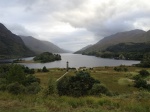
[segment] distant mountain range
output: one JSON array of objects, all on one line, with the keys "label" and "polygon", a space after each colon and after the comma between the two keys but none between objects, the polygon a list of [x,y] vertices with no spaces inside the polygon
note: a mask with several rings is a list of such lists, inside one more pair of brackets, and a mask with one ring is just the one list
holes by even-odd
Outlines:
[{"label": "distant mountain range", "polygon": [[37,54],[39,54],[43,52],[60,53],[65,53],[69,51],[67,51],[62,49],[50,42],[46,41],[42,41],[34,38],[30,36],[19,36],[15,34],[14,34],[9,30],[1,23],[0,24],[0,59],[17,58],[25,57],[34,56]]},{"label": "distant mountain range", "polygon": [[29,36],[20,36],[25,44],[29,48],[37,54],[43,53],[44,52],[59,53],[66,53],[67,51],[60,48],[54,44],[50,42],[46,41],[39,40],[33,37]]},{"label": "distant mountain range", "polygon": [[150,42],[150,31],[146,32],[142,30],[137,29],[135,30],[123,32],[121,32],[108,36],[109,37],[105,37],[101,40],[95,44],[87,48],[81,52],[81,50],[80,50],[74,53],[88,54],[92,52],[94,52],[98,51],[98,52],[102,51],[111,46],[116,45],[120,43],[126,43],[131,42],[135,43]]},{"label": "distant mountain range", "polygon": [[30,56],[34,56],[36,54],[28,48],[26,46],[20,37],[14,34],[10,31],[2,24],[0,22],[0,59],[11,58],[26,57]]}]

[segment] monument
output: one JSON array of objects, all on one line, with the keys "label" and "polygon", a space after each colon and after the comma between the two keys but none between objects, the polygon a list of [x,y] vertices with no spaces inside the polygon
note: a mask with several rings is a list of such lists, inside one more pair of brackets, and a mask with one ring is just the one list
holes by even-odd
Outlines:
[{"label": "monument", "polygon": [[69,68],[69,62],[67,60],[66,65],[66,69],[68,72]]}]

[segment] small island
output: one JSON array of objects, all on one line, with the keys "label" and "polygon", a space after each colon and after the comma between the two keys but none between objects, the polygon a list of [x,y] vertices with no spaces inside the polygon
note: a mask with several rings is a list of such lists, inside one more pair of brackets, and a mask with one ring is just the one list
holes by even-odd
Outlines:
[{"label": "small island", "polygon": [[38,61],[42,63],[51,62],[61,60],[61,56],[58,54],[54,54],[49,52],[45,52],[41,54],[36,56],[36,57],[33,58],[34,61]]}]

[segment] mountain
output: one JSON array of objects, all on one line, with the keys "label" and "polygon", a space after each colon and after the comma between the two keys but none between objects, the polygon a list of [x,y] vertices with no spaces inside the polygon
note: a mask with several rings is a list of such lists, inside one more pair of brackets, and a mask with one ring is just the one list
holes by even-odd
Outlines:
[{"label": "mountain", "polygon": [[92,46],[93,45],[88,45],[79,50],[73,53],[77,54],[81,54],[83,51]]},{"label": "mountain", "polygon": [[27,36],[20,36],[24,42],[26,46],[27,46],[37,54],[43,53],[44,52],[59,53],[65,53],[68,52],[60,48],[54,44],[50,42],[46,41],[42,41],[34,38],[35,37]]},{"label": "mountain", "polygon": [[105,37],[101,40],[92,46],[88,48],[81,53],[87,53],[95,51],[101,51],[106,49],[107,47],[121,43],[125,43],[130,42],[139,43],[146,42],[150,41],[150,31],[146,32],[142,30],[137,29],[135,30],[128,31],[124,32],[121,32],[111,35],[107,37]]},{"label": "mountain", "polygon": [[114,58],[118,59],[122,58],[120,59],[136,60],[142,60],[145,53],[146,55],[149,51],[150,53],[150,42],[140,43],[135,43],[129,42],[131,43],[122,43],[111,46],[105,49],[106,50],[98,54],[97,52],[97,55],[101,56],[99,57],[108,58]]},{"label": "mountain", "polygon": [[26,47],[24,43],[20,37],[14,34],[9,30],[1,23],[0,24],[0,59],[9,58],[13,58],[24,57],[33,56],[34,54],[34,52],[30,50],[30,49]]}]

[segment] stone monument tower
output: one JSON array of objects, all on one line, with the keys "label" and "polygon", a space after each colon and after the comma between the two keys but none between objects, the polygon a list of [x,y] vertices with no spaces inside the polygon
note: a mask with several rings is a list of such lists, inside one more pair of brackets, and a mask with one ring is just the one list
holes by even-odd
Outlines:
[{"label": "stone monument tower", "polygon": [[66,69],[68,72],[69,68],[69,62],[67,60],[66,65]]}]

